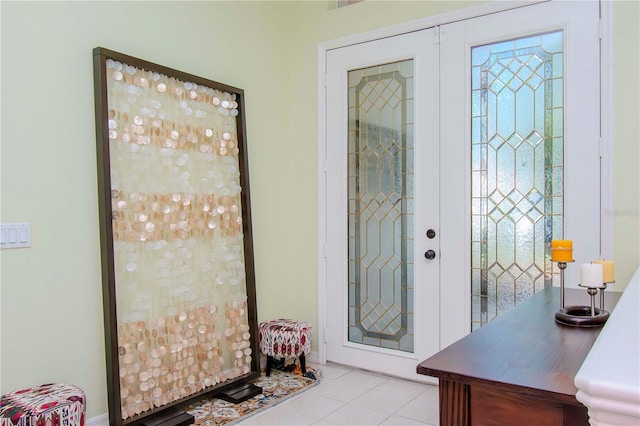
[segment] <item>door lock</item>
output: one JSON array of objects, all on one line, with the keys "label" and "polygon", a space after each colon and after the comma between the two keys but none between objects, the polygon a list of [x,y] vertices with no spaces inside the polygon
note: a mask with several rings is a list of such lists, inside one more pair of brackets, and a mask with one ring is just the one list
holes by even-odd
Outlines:
[{"label": "door lock", "polygon": [[433,250],[430,249],[425,252],[425,258],[431,260],[435,258],[436,256],[436,254],[434,250]]},{"label": "door lock", "polygon": [[435,230],[431,229],[428,229],[426,233],[427,238],[431,239],[435,238],[436,234]]}]

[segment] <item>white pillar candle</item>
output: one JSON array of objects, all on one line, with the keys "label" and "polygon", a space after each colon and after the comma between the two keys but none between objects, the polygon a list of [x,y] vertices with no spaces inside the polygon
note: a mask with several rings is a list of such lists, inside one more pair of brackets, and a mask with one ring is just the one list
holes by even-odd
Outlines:
[{"label": "white pillar candle", "polygon": [[586,264],[581,264],[581,286],[586,287],[602,287],[603,283],[603,268],[602,264],[584,263]]}]

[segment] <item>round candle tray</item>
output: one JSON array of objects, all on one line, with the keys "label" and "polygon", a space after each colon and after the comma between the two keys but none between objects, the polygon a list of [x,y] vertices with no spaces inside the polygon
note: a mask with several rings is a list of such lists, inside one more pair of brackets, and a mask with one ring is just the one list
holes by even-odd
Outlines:
[{"label": "round candle tray", "polygon": [[610,314],[606,310],[594,308],[594,316],[591,315],[591,308],[588,306],[569,306],[556,311],[555,318],[556,322],[565,325],[579,327],[600,327],[606,322]]}]

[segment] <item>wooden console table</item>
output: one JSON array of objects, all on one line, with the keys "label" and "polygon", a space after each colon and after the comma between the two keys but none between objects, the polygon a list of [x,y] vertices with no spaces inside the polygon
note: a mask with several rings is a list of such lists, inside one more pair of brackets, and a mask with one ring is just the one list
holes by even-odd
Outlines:
[{"label": "wooden console table", "polygon": [[[556,324],[554,314],[559,308],[560,293],[558,288],[547,287],[483,327],[451,345],[418,365],[416,373],[439,378],[440,426],[499,425],[564,425],[569,426],[588,425],[587,409],[575,397],[577,390],[574,384],[574,378],[602,328],[579,328]],[[589,305],[585,290],[565,289],[565,305]],[[605,310],[611,311],[620,294],[606,291]]]}]

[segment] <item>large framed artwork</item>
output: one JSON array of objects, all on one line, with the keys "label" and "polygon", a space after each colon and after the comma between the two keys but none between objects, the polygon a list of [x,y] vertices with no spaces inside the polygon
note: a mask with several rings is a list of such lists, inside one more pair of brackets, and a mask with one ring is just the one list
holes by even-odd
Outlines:
[{"label": "large framed artwork", "polygon": [[248,383],[259,375],[258,337],[243,90],[98,47],[93,50],[94,69],[98,179],[107,381],[110,424],[157,424],[168,418],[181,416],[180,407],[210,394],[241,397],[259,392]]}]

